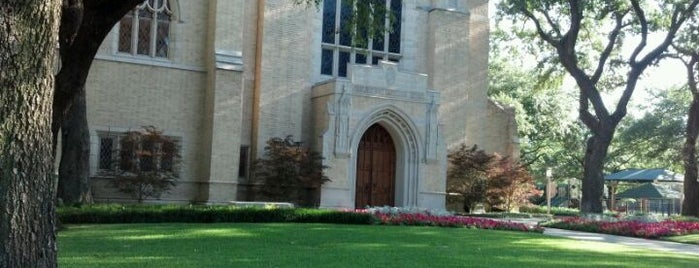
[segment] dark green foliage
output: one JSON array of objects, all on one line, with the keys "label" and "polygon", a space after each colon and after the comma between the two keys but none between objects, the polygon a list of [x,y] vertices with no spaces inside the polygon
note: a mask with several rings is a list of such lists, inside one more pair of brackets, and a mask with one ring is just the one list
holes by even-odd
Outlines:
[{"label": "dark green foliage", "polygon": [[543,213],[526,213],[522,212],[518,213],[506,212],[486,212],[488,213],[476,214],[460,214],[460,216],[476,217],[485,218],[499,219],[518,218],[528,218],[526,219],[535,218],[549,218],[550,215]]},{"label": "dark green foliage", "polygon": [[155,205],[92,205],[79,207],[58,207],[58,214],[60,221],[64,224],[91,223],[156,223],[177,222],[200,223],[229,222],[250,222],[257,223],[280,222],[317,223],[362,224],[372,224],[376,221],[373,214],[331,210],[278,208],[274,209],[256,208],[243,208],[231,206],[201,206]]},{"label": "dark green foliage", "polygon": [[301,142],[294,141],[292,136],[288,136],[284,139],[274,137],[267,141],[264,158],[256,160],[253,169],[253,181],[264,185],[260,191],[259,199],[265,201],[291,202],[303,207],[316,207],[319,202],[319,191],[322,184],[331,180],[323,174],[323,170],[327,167],[322,164],[322,157],[318,153],[301,146]]},{"label": "dark green foliage", "polygon": [[[447,192],[460,194],[456,197],[464,204],[464,211],[470,211],[475,203],[486,201],[487,179],[487,172],[489,164],[494,157],[481,150],[475,145],[469,148],[465,144],[461,144],[458,148],[450,151],[448,155],[449,163],[447,174]],[[448,198],[454,198],[452,195]]]},{"label": "dark green foliage", "polygon": [[[577,216],[581,215],[580,210],[576,209],[557,207],[551,207],[551,214],[555,216]],[[524,206],[519,208],[520,213],[543,214],[547,214],[547,207],[543,206]]]},{"label": "dark green foliage", "polygon": [[687,120],[687,113],[686,109],[693,98],[688,90],[681,88],[670,88],[654,94],[651,100],[639,108],[647,112],[639,117],[629,116],[621,123],[613,144],[610,148],[606,166],[607,172],[614,172],[628,168],[655,168],[660,167],[667,168],[679,173],[685,171],[682,162],[682,147],[685,134],[685,128]]},{"label": "dark green foliage", "polygon": [[142,131],[130,131],[126,132],[124,137],[119,140],[120,146],[118,166],[115,170],[116,176],[111,184],[121,192],[133,195],[141,203],[144,199],[152,197],[159,197],[162,193],[167,191],[176,185],[177,173],[177,163],[179,162],[178,145],[175,141],[168,137],[163,135],[161,131],[152,126],[148,126]]}]

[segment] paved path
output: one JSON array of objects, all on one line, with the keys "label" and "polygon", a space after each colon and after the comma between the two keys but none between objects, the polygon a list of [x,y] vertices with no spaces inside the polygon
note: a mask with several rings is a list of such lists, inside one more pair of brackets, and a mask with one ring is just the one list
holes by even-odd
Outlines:
[{"label": "paved path", "polygon": [[[681,243],[665,241],[637,238],[621,236],[583,232],[552,228],[544,228],[544,234],[546,235],[570,238],[572,239],[594,241],[619,244],[634,247],[638,247],[653,250],[699,255],[699,245]],[[541,221],[546,219],[540,218],[510,218],[508,219],[497,219],[508,221],[522,223],[529,226],[536,226]]]},{"label": "paved path", "polygon": [[544,234],[553,236],[564,237],[573,239],[593,241],[612,243],[635,247],[640,247],[646,249],[696,255],[699,255],[699,245],[695,245],[682,243],[646,239],[612,235],[574,231],[551,228],[544,228]]}]

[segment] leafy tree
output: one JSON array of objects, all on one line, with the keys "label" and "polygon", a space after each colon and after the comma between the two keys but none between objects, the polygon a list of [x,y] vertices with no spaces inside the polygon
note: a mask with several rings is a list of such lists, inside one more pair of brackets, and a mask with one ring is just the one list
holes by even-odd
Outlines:
[{"label": "leafy tree", "polygon": [[[471,211],[475,204],[486,201],[487,181],[487,171],[490,163],[494,156],[486,153],[475,145],[469,148],[466,144],[462,144],[457,148],[452,150],[448,153],[447,188],[447,192],[458,194],[458,200],[450,200],[448,202],[461,202],[465,211]],[[450,199],[455,197],[449,196]]]},{"label": "leafy tree", "polygon": [[488,202],[491,207],[498,207],[505,211],[510,212],[516,207],[529,203],[529,197],[540,195],[540,193],[536,188],[533,177],[529,173],[526,167],[508,157],[503,157],[496,154],[493,159],[487,172],[488,187],[486,193]]},{"label": "leafy tree", "polygon": [[116,175],[111,184],[121,192],[134,195],[137,199],[138,203],[142,203],[144,199],[152,197],[158,198],[163,193],[175,186],[178,175],[178,165],[180,157],[178,153],[178,146],[177,142],[166,136],[159,130],[153,126],[145,127],[143,131],[130,131],[126,132],[124,137],[120,139],[121,148],[119,152],[118,167],[115,167]]},{"label": "leafy tree", "polygon": [[[555,59],[574,79],[579,89],[578,100],[580,119],[590,132],[586,145],[583,163],[583,170],[581,211],[587,213],[602,213],[603,169],[609,146],[619,123],[627,113],[627,105],[636,87],[637,82],[647,67],[656,62],[660,56],[669,46],[679,29],[694,12],[699,0],[687,1],[669,1],[649,2],[637,0],[625,1],[603,1],[581,0],[556,1],[506,0],[499,5],[500,14],[511,19],[516,24],[520,22],[531,22],[531,27],[521,27],[521,36],[555,52]],[[613,90],[620,87],[622,94],[613,111],[609,110],[600,94],[602,90]],[[629,56],[621,52],[622,45],[629,40],[624,38],[633,35],[640,37]],[[648,36],[652,33],[663,34],[664,38],[661,43],[654,46],[648,46]]]},{"label": "leafy tree", "polygon": [[292,136],[288,136],[284,139],[278,138],[272,138],[268,140],[265,149],[265,157],[255,161],[253,168],[253,180],[262,184],[262,198],[268,201],[281,201],[286,202],[290,201],[298,205],[305,206],[317,206],[319,195],[319,189],[325,182],[330,181],[323,171],[327,167],[322,164],[322,157],[319,153],[311,151],[307,148],[302,147],[300,142],[294,141]]},{"label": "leafy tree", "polygon": [[51,135],[50,123],[54,65],[55,65],[55,41],[58,37],[61,1],[56,0],[27,0],[23,1],[0,1],[0,84],[0,267],[55,267],[57,262],[55,234],[54,180],[52,176]]}]

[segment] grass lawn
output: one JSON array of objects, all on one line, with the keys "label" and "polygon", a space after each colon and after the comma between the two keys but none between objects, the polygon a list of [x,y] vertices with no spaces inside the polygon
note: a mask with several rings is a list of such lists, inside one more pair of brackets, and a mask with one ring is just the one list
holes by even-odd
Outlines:
[{"label": "grass lawn", "polygon": [[542,234],[455,228],[312,224],[186,224],[155,224],[68,225],[68,229],[58,233],[59,267],[558,267],[697,267],[699,256],[662,253],[603,243],[578,241],[546,236]]},{"label": "grass lawn", "polygon": [[677,242],[692,244],[699,244],[699,234],[692,234],[690,235],[677,236],[669,237],[665,238],[665,240]]}]

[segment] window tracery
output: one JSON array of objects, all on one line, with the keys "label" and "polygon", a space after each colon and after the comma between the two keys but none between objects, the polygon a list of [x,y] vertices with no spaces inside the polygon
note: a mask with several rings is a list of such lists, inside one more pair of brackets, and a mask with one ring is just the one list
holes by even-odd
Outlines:
[{"label": "window tracery", "polygon": [[173,16],[170,0],[146,0],[128,13],[121,19],[119,26],[119,30],[118,51],[134,55],[141,55],[159,58],[167,58],[169,54],[170,36],[170,27]]}]

